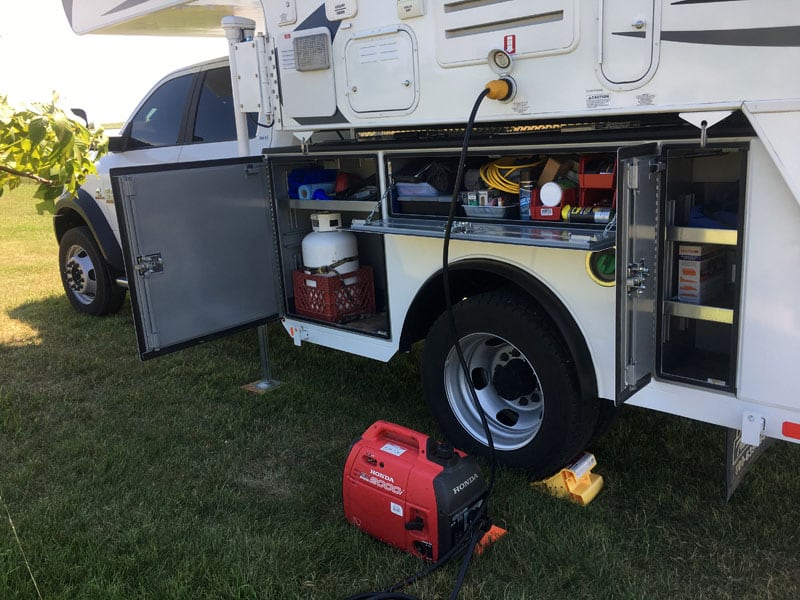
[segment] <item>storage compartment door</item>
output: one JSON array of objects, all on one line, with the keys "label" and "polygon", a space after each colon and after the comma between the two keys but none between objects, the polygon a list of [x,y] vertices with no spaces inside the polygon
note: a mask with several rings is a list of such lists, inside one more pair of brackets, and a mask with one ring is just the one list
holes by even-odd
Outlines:
[{"label": "storage compartment door", "polygon": [[372,30],[355,34],[347,41],[345,48],[345,62],[347,77],[347,94],[350,107],[357,113],[379,113],[391,111],[408,111],[416,104],[419,94],[416,63],[416,43],[410,30],[402,26],[396,29],[380,30]]},{"label": "storage compartment door", "polygon": [[618,157],[618,171],[617,274],[617,312],[616,401],[618,405],[649,383],[654,365],[657,273],[658,198],[660,173],[654,145],[620,150]]},{"label": "storage compartment door", "polygon": [[277,264],[273,220],[270,212],[266,168],[261,157],[176,165],[154,166],[112,170],[111,174],[119,220],[140,354],[143,360],[231,332],[262,324],[279,313]]},{"label": "storage compartment door", "polygon": [[660,14],[654,9],[661,3],[656,0],[604,0],[601,4],[602,9],[601,28],[600,67],[602,75],[609,83],[629,87],[643,79],[657,66],[658,56],[656,49]]}]

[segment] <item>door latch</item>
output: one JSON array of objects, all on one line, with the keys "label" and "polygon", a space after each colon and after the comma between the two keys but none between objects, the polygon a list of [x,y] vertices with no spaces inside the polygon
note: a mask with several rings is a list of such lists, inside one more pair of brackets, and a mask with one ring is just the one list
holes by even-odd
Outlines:
[{"label": "door latch", "polygon": [[635,291],[637,295],[642,295],[646,289],[645,283],[650,274],[650,269],[646,266],[644,258],[641,258],[638,263],[632,263],[628,264],[627,268],[626,283],[628,295],[632,295]]},{"label": "door latch", "polygon": [[137,263],[134,268],[138,275],[142,276],[163,271],[163,261],[160,252],[148,255],[137,257]]}]

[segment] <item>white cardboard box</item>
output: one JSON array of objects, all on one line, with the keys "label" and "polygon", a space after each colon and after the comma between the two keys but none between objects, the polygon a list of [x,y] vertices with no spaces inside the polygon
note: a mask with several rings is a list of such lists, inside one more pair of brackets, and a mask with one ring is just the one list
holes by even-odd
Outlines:
[{"label": "white cardboard box", "polygon": [[720,252],[718,247],[712,245],[692,244],[680,244],[678,251],[679,256],[678,267],[678,301],[696,304],[705,303],[712,299],[722,291],[724,283],[724,254]]}]

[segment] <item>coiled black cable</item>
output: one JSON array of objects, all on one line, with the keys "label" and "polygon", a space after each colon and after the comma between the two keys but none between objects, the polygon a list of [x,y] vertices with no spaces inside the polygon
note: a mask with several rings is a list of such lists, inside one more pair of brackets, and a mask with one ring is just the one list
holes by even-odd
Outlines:
[{"label": "coiled black cable", "polygon": [[463,585],[468,567],[475,548],[489,527],[488,510],[488,501],[494,487],[497,469],[494,444],[489,425],[474,388],[468,366],[461,347],[453,312],[449,275],[449,247],[461,185],[463,181],[466,161],[471,135],[479,108],[483,100],[489,93],[489,89],[484,89],[475,100],[465,130],[453,192],[450,204],[444,239],[442,260],[444,296],[454,344],[461,367],[467,380],[471,396],[480,417],[490,451],[490,474],[484,499],[467,532],[454,546],[436,561],[425,568],[401,581],[378,592],[365,592],[350,596],[345,600],[419,600],[415,597],[398,591],[433,572],[463,552],[465,553],[456,582],[450,596],[450,600],[455,600]]}]

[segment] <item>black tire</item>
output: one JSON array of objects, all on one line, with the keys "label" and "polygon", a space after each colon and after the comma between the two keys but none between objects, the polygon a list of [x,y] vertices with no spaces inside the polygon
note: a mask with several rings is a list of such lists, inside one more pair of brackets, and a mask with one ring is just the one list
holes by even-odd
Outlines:
[{"label": "black tire", "polygon": [[[557,333],[524,297],[505,292],[492,292],[474,296],[454,306],[454,316],[463,352],[472,373],[471,377],[491,430],[498,463],[528,470],[534,478],[542,478],[557,472],[582,450],[594,431],[598,412],[597,399],[582,398],[574,363]],[[431,410],[443,432],[455,446],[473,454],[488,455],[488,443],[455,350],[448,317],[445,312],[432,326],[423,349],[421,371],[423,388]]]},{"label": "black tire", "polygon": [[597,422],[588,445],[590,447],[594,447],[607,432],[611,430],[618,420],[622,411],[623,406],[616,407],[612,401],[608,400],[601,400],[599,408]]},{"label": "black tire", "polygon": [[118,311],[125,299],[125,290],[116,284],[116,273],[104,259],[88,227],[83,226],[70,229],[64,233],[59,245],[59,264],[62,282],[67,297],[71,304],[78,312],[95,316],[101,316]]}]

